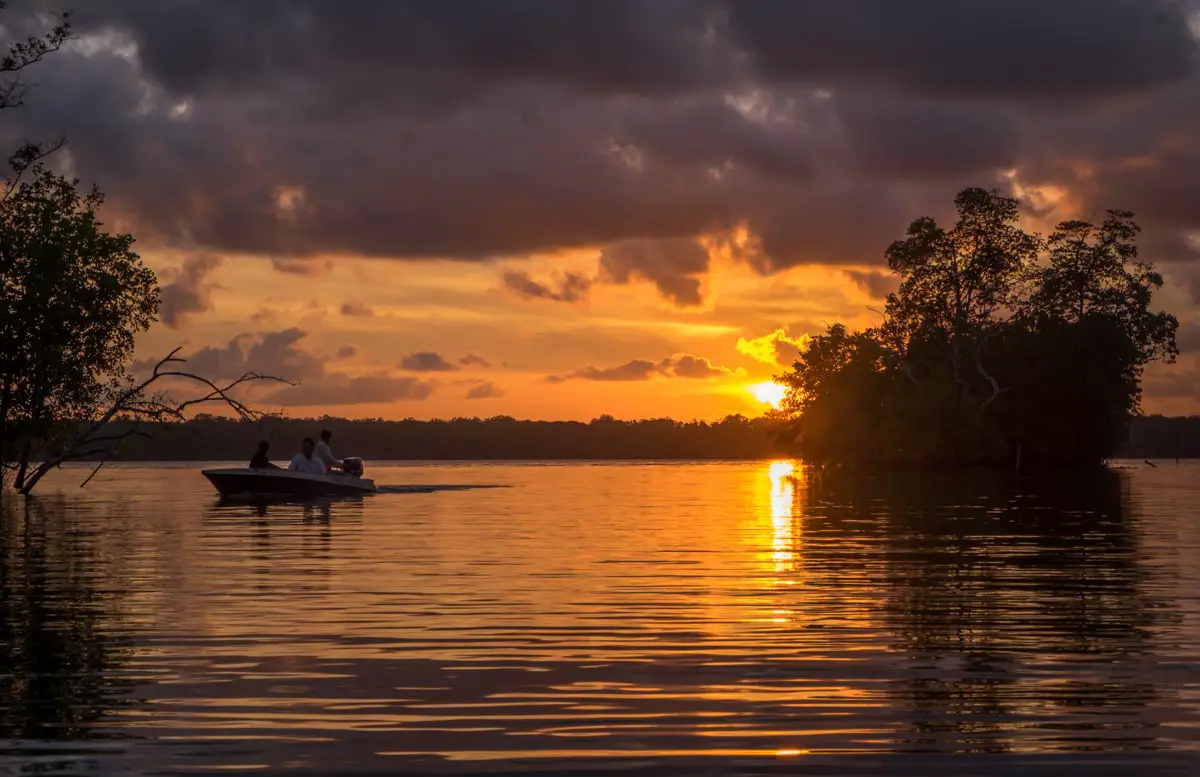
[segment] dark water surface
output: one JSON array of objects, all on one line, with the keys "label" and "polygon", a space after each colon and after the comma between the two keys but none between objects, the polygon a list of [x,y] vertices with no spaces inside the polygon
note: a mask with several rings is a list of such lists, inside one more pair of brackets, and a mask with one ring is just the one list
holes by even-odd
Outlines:
[{"label": "dark water surface", "polygon": [[219,505],[195,466],[113,466],[80,491],[81,469],[59,473],[35,501],[5,497],[0,527],[0,774],[360,773],[929,774],[1200,775],[1200,465],[1166,463],[1093,478],[1034,482],[991,476],[860,481],[785,477],[789,464],[373,466],[378,483],[501,483],[512,488],[374,497],[304,506]]}]

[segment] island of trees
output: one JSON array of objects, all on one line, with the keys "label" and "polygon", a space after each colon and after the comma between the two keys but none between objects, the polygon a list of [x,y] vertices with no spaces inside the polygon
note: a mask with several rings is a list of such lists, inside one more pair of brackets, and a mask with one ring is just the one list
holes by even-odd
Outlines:
[{"label": "island of trees", "polygon": [[1097,465],[1121,451],[1130,419],[1140,411],[1142,369],[1154,359],[1175,360],[1177,321],[1172,315],[1151,310],[1152,296],[1164,281],[1151,265],[1138,259],[1136,239],[1139,229],[1129,212],[1110,210],[1102,223],[1067,221],[1045,239],[1020,229],[1017,200],[972,187],[956,196],[957,222],[948,229],[925,217],[912,222],[905,236],[886,249],[887,264],[900,280],[899,290],[888,297],[878,326],[858,332],[836,323],[810,342],[791,370],[776,379],[789,388],[780,416],[798,436],[799,455],[815,463],[860,468],[999,466],[1057,468]]}]

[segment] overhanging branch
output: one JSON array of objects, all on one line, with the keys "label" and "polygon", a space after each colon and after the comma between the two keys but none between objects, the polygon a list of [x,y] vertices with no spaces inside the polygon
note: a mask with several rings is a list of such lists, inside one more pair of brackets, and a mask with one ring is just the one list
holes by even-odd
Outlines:
[{"label": "overhanging branch", "polygon": [[[143,424],[159,425],[186,420],[186,411],[197,406],[218,403],[230,408],[239,419],[256,422],[273,415],[256,409],[233,395],[236,389],[252,383],[269,382],[293,386],[298,384],[282,378],[257,372],[249,372],[229,382],[220,383],[196,373],[177,368],[187,361],[178,355],[181,349],[176,348],[154,365],[148,377],[116,392],[109,407],[96,420],[80,430],[58,454],[49,457],[39,465],[21,486],[22,493],[28,494],[46,473],[66,462],[98,456],[114,456],[124,441],[135,436],[150,437],[153,433],[143,428]],[[173,399],[165,393],[151,393],[151,389],[161,381],[184,381],[199,385],[204,392],[200,396],[182,400]],[[113,429],[114,420],[132,422],[128,429]]]}]

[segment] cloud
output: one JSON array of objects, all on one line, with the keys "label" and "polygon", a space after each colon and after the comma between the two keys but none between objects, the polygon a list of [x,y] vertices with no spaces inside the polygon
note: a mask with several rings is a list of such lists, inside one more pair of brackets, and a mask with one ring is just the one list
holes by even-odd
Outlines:
[{"label": "cloud", "polygon": [[872,271],[844,270],[844,274],[853,282],[855,286],[875,300],[881,300],[899,289],[899,279],[891,273]]},{"label": "cloud", "polygon": [[[1194,65],[1195,44],[1189,32],[1186,5],[1165,0],[1118,0],[1100,5],[1084,0],[1061,0],[1050,5],[1034,0],[1008,0],[1002,3],[962,3],[957,0],[915,0],[901,4],[883,0],[830,3],[790,3],[767,0],[727,2],[732,34],[749,53],[759,77],[772,82],[807,82],[890,91],[898,94],[948,98],[989,98],[1065,102],[1104,98],[1185,79]],[[1080,19],[1087,19],[1088,35],[1078,35]]]},{"label": "cloud", "polygon": [[703,379],[729,375],[733,373],[726,368],[713,365],[708,359],[691,355],[685,354],[663,361],[660,366],[664,373],[672,375],[676,377],[690,379]]},{"label": "cloud", "polygon": [[660,373],[659,363],[651,361],[638,359],[630,361],[618,366],[609,368],[599,368],[593,365],[587,366],[567,375],[559,376],[549,376],[546,382],[559,383],[574,379],[609,382],[643,381],[651,378]]},{"label": "cloud", "polygon": [[[1146,243],[1183,262],[1181,232],[1200,229],[1200,212],[1189,206],[1200,192],[1200,155],[1179,140],[1200,133],[1200,76],[1189,16],[1196,4],[1169,0],[1009,0],[987,4],[940,0],[791,3],[768,0],[632,0],[578,4],[546,0],[494,0],[468,14],[429,2],[235,3],[90,0],[77,12],[78,44],[41,62],[28,105],[8,116],[0,138],[68,136],[80,178],[101,182],[111,208],[145,245],[199,246],[213,252],[289,257],[274,264],[283,271],[320,272],[323,256],[360,255],[416,260],[434,257],[478,261],[568,247],[607,251],[610,282],[648,281],[678,306],[698,306],[708,265],[693,248],[689,258],[651,259],[630,245],[668,245],[744,225],[760,240],[762,250],[743,258],[764,274],[807,263],[869,267],[916,215],[945,216],[954,192],[965,185],[1061,189],[1070,208],[1085,214],[1129,206],[1144,221]],[[46,3],[32,2],[5,8],[5,27],[20,31]],[[553,296],[563,290],[530,278]]]},{"label": "cloud", "polygon": [[709,269],[709,254],[707,248],[695,240],[631,240],[612,245],[600,252],[601,277],[612,283],[626,284],[640,278],[652,282],[663,297],[680,306],[698,306],[702,304],[701,287],[702,279]]},{"label": "cloud", "polygon": [[[339,406],[388,403],[405,400],[423,400],[432,395],[438,386],[436,381],[407,376],[396,376],[383,372],[357,376],[327,370],[327,360],[305,350],[302,344],[308,333],[298,327],[275,332],[245,333],[237,336],[223,346],[208,346],[186,356],[186,370],[216,380],[233,380],[247,373],[255,372],[294,381],[298,384],[270,390],[262,396],[262,403],[285,406]],[[344,360],[358,353],[356,346],[345,346],[337,351],[335,359]],[[134,363],[134,372],[144,372],[154,365],[152,360]]]},{"label": "cloud", "polygon": [[1182,321],[1176,335],[1176,342],[1179,348],[1181,354],[1188,354],[1200,352],[1200,325],[1193,321]]},{"label": "cloud", "polygon": [[340,310],[341,314],[345,316],[356,317],[371,317],[375,315],[373,309],[364,303],[356,301],[346,301],[341,305]]},{"label": "cloud", "polygon": [[508,269],[502,273],[503,286],[525,298],[539,298],[563,302],[574,302],[586,299],[593,281],[582,273],[566,272],[551,283],[545,283],[532,279],[527,272]]},{"label": "cloud", "polygon": [[491,364],[489,360],[482,356],[474,354],[467,354],[459,359],[460,364],[467,367],[476,366],[483,368],[490,368]]},{"label": "cloud", "polygon": [[419,372],[444,372],[460,370],[460,366],[448,361],[439,354],[434,352],[417,352],[404,355],[400,361],[399,367],[404,370]]},{"label": "cloud", "polygon": [[781,367],[790,367],[800,355],[810,338],[803,334],[798,337],[790,337],[784,328],[780,328],[766,335],[752,339],[739,338],[736,347],[738,352],[765,364]]},{"label": "cloud", "polygon": [[321,376],[318,380],[287,387],[268,396],[266,401],[287,407],[339,406],[369,404],[380,404],[406,400],[417,401],[424,400],[433,394],[437,386],[436,382],[410,377],[396,377],[383,373],[353,377],[338,372]]},{"label": "cloud", "polygon": [[976,103],[959,104],[927,99],[899,99],[870,95],[849,97],[839,101],[839,116],[854,170],[873,177],[897,180],[956,180],[983,172],[1010,168],[1017,163],[1021,144],[1020,115],[1003,105]]},{"label": "cloud", "polygon": [[704,379],[731,375],[735,373],[726,368],[713,365],[708,359],[688,354],[682,354],[666,358],[656,362],[642,359],[635,359],[614,367],[602,368],[590,365],[568,374],[547,376],[546,383],[561,383],[571,380],[582,380],[606,382],[628,382],[649,380],[657,376],[674,377],[686,379]]},{"label": "cloud", "polygon": [[332,269],[332,261],[328,260],[308,259],[288,259],[272,258],[272,267],[281,273],[310,277],[324,275]]},{"label": "cloud", "polygon": [[503,390],[493,382],[482,382],[470,388],[464,398],[472,400],[479,399],[484,399],[499,398],[504,396]]},{"label": "cloud", "polygon": [[[253,3],[217,9],[202,0],[175,1],[169,11],[152,1],[92,0],[75,15],[82,27],[116,24],[135,40],[148,70],[170,89],[202,96],[214,92],[255,92],[271,88],[280,69],[327,89],[329,75],[322,68],[341,61],[343,71],[356,71],[367,61],[380,71],[404,76],[408,86],[429,89],[469,80],[482,83],[550,81],[597,93],[666,92],[694,87],[727,77],[728,65],[707,55],[714,45],[708,33],[712,12],[702,4],[672,0],[633,0],[575,8],[549,0],[486,3],[466,14],[431,2],[363,0],[350,6],[310,2],[300,10],[289,3]],[[329,100],[361,100],[365,85],[346,82],[341,93],[319,94]],[[244,34],[254,22],[267,36],[260,40]],[[381,100],[402,96],[378,95]]]},{"label": "cloud", "polygon": [[[300,343],[308,334],[297,327],[281,331],[239,335],[230,340],[225,346],[207,346],[187,356],[186,369],[212,379],[235,379],[247,373],[255,372],[293,381],[299,381],[324,375],[324,361],[303,348]],[[135,370],[149,366],[144,362],[135,364]]]},{"label": "cloud", "polygon": [[209,277],[222,263],[221,258],[210,254],[202,254],[186,259],[181,267],[163,274],[171,279],[169,283],[161,288],[160,320],[169,328],[177,328],[189,314],[206,312],[212,309],[212,291],[219,286],[210,281]]}]

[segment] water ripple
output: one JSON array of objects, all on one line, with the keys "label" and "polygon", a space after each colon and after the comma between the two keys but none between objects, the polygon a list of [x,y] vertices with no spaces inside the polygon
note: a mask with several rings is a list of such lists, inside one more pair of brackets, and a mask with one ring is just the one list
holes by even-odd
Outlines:
[{"label": "water ripple", "polygon": [[[976,774],[1193,774],[1200,742],[1200,465],[1125,470],[1103,477],[1016,481],[1011,477],[856,479],[821,476],[779,462],[758,464],[484,465],[372,467],[385,493],[355,500],[266,505],[222,503],[192,467],[115,466],[81,493],[66,470],[41,499],[3,502],[0,542],[0,773],[192,773],[212,771],[475,773],[579,772],[749,774],[961,773],[963,762]],[[432,481],[453,487],[431,491],[408,486]]]}]

